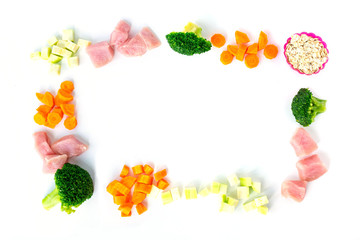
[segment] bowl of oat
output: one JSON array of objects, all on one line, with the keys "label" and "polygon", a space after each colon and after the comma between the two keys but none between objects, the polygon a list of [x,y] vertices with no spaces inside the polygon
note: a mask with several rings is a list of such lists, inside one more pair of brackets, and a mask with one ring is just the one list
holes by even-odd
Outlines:
[{"label": "bowl of oat", "polygon": [[316,74],[323,69],[328,61],[328,56],[329,52],[326,44],[321,38],[313,33],[302,32],[294,34],[289,38],[284,46],[284,54],[287,62],[291,67],[293,69],[301,74],[311,75]]}]

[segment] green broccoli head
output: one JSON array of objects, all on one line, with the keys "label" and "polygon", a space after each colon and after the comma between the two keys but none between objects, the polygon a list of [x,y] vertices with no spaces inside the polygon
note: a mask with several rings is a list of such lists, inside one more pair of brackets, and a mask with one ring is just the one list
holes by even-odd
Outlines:
[{"label": "green broccoli head", "polygon": [[55,189],[50,193],[43,199],[42,203],[45,209],[49,210],[50,209],[59,203],[61,203],[61,210],[66,212],[69,214],[75,212],[74,208],[80,206],[83,202],[92,197],[94,189],[92,178],[88,172],[79,166],[68,163],[66,163],[62,168],[57,170],[54,177],[55,181]]},{"label": "green broccoli head", "polygon": [[172,32],[166,35],[166,38],[170,47],[175,51],[181,54],[190,56],[196,54],[200,54],[206,52],[210,50],[212,46],[211,42],[202,37],[201,34],[202,29],[193,23],[190,23],[184,27],[184,32]]},{"label": "green broccoli head", "polygon": [[309,89],[303,88],[302,87],[294,97],[291,106],[292,112],[297,122],[301,124],[301,125],[305,127],[310,125],[314,121],[316,116],[321,113],[325,112],[326,108],[326,100],[324,100],[314,97],[312,93]]}]

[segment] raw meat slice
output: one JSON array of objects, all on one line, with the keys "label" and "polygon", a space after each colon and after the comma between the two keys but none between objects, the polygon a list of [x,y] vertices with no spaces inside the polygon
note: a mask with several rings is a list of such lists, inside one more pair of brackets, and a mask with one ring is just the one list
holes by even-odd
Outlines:
[{"label": "raw meat slice", "polygon": [[137,34],[137,35],[122,45],[118,46],[117,50],[122,54],[128,57],[136,56],[140,56],[145,54],[147,50],[147,48],[145,42],[141,36],[139,35],[141,34]]},{"label": "raw meat slice", "polygon": [[54,173],[58,170],[56,169],[61,169],[68,159],[68,157],[66,154],[58,155],[54,154],[56,155],[48,155],[44,157],[43,162],[43,172],[46,173]]},{"label": "raw meat slice", "polygon": [[155,48],[161,45],[161,43],[157,36],[152,32],[150,28],[146,27],[144,27],[140,32],[139,34],[143,39],[146,45],[148,50],[154,49]]},{"label": "raw meat slice", "polygon": [[318,149],[318,147],[316,143],[312,138],[308,132],[303,128],[298,128],[294,135],[293,136],[290,142],[294,149],[297,156],[300,157],[308,156],[316,150]]},{"label": "raw meat slice", "polygon": [[88,146],[80,141],[73,135],[68,135],[61,138],[51,145],[51,147],[55,153],[60,154],[66,154],[69,158],[80,155],[88,149]]},{"label": "raw meat slice", "polygon": [[114,54],[114,50],[109,44],[106,40],[102,42],[96,43],[91,45],[86,48],[87,53],[89,56],[94,66],[97,68],[101,67],[107,64],[112,61]]},{"label": "raw meat slice", "polygon": [[42,158],[43,158],[48,155],[52,155],[55,154],[51,147],[50,146],[48,136],[46,132],[42,131],[38,132],[36,132],[33,134],[35,141],[35,147],[38,152]]},{"label": "raw meat slice", "polygon": [[312,181],[318,178],[327,172],[327,169],[323,162],[322,162],[317,154],[316,154],[300,160],[299,160],[296,165],[300,179],[304,181]]},{"label": "raw meat slice", "polygon": [[128,39],[130,30],[130,26],[126,21],[122,20],[117,24],[117,25],[112,33],[110,37],[110,44],[111,46],[116,48],[118,46],[124,43]]},{"label": "raw meat slice", "polygon": [[289,198],[289,197],[298,202],[300,202],[304,199],[306,192],[307,181],[293,180],[287,180],[283,182],[281,188],[281,193],[283,197]]}]

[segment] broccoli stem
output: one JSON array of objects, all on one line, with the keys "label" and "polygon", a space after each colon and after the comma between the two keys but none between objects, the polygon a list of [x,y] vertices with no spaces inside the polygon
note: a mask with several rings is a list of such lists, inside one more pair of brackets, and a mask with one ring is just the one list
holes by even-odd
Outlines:
[{"label": "broccoli stem", "polygon": [[59,203],[60,203],[60,196],[59,196],[57,187],[55,187],[55,189],[46,196],[42,201],[42,203],[43,207],[47,210],[49,210],[55,206]]},{"label": "broccoli stem", "polygon": [[317,98],[313,96],[312,99],[313,107],[312,105],[312,110],[316,115],[321,113],[325,112],[326,108],[326,100],[324,100]]}]

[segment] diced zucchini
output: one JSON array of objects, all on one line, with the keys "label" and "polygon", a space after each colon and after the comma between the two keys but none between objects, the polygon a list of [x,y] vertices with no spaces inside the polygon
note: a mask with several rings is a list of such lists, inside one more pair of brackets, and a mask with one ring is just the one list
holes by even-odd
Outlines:
[{"label": "diced zucchini", "polygon": [[30,58],[33,60],[37,60],[41,59],[41,52],[39,51],[35,51],[37,52],[34,52],[30,54]]},{"label": "diced zucchini", "polygon": [[249,211],[256,209],[257,207],[255,203],[255,201],[250,201],[243,204],[243,206],[244,210],[248,212]]},{"label": "diced zucchini", "polygon": [[213,182],[211,186],[211,193],[218,194],[220,191],[220,183],[216,182]]},{"label": "diced zucchini", "polygon": [[86,47],[92,44],[91,43],[91,42],[87,40],[82,39],[78,39],[78,41],[77,45],[80,47]]},{"label": "diced zucchini", "polygon": [[59,56],[53,54],[50,54],[48,61],[48,62],[53,63],[57,63],[61,61],[63,59],[61,58],[63,57]]},{"label": "diced zucchini", "polygon": [[227,178],[229,182],[230,186],[238,186],[240,183],[240,181],[236,174],[232,174],[228,176],[227,177]]},{"label": "diced zucchini", "polygon": [[240,179],[240,186],[251,186],[252,184],[252,182],[251,177],[243,177],[241,178]]},{"label": "diced zucchini", "polygon": [[58,40],[56,36],[52,36],[49,40],[48,38],[48,43],[51,47],[52,46],[54,45],[57,44]]},{"label": "diced zucchini", "polygon": [[164,205],[173,202],[173,199],[170,191],[164,191],[166,192],[162,192],[161,197],[162,197],[162,201]]},{"label": "diced zucchini", "polygon": [[74,30],[72,29],[66,29],[62,31],[62,40],[74,41],[75,37]]},{"label": "diced zucchini", "polygon": [[237,187],[237,198],[240,199],[245,199],[249,198],[249,187],[245,186],[241,186]]},{"label": "diced zucchini", "polygon": [[184,189],[185,197],[186,200],[197,199],[197,191],[196,187],[188,187]]},{"label": "diced zucchini", "polygon": [[266,195],[260,197],[258,197],[254,199],[254,200],[256,207],[259,207],[265,205],[269,203],[268,199]]},{"label": "diced zucchini", "polygon": [[253,191],[257,192],[258,193],[262,192],[261,191],[261,182],[252,182],[252,187]]},{"label": "diced zucchini", "polygon": [[154,199],[157,198],[157,197],[161,190],[157,187],[154,185],[152,185],[151,191],[147,196]]},{"label": "diced zucchini", "polygon": [[226,212],[233,213],[235,211],[235,207],[227,203],[223,202],[221,202],[219,211],[222,212]]},{"label": "diced zucchini", "polygon": [[57,46],[53,46],[52,48],[52,52],[53,54],[67,58],[72,56],[72,52],[63,48],[61,48]]},{"label": "diced zucchini", "polygon": [[76,44],[70,41],[67,41],[66,44],[65,48],[69,50],[74,53],[76,53],[79,48],[80,47]]},{"label": "diced zucchini", "polygon": [[61,48],[66,48],[66,45],[68,41],[64,40],[58,40],[57,44],[55,45]]},{"label": "diced zucchini", "polygon": [[261,206],[257,208],[258,212],[264,215],[266,215],[268,212],[268,207],[266,206]]},{"label": "diced zucchini", "polygon": [[209,195],[210,193],[209,189],[207,188],[209,187],[206,187],[202,189],[199,193],[202,197],[205,197]]},{"label": "diced zucchini", "polygon": [[171,191],[170,189],[172,197],[174,201],[177,200],[179,200],[181,198],[179,189],[178,187],[174,187],[176,188],[172,188]]},{"label": "diced zucchini", "polygon": [[75,57],[71,57],[67,58],[68,62],[68,66],[71,68],[75,67],[79,65],[79,57],[77,56],[73,56]]},{"label": "diced zucchini", "polygon": [[43,47],[41,51],[41,58],[45,60],[48,60],[51,52],[51,49],[48,47]]},{"label": "diced zucchini", "polygon": [[224,184],[220,184],[220,188],[219,193],[222,194],[227,194],[228,185]]},{"label": "diced zucchini", "polygon": [[60,75],[61,70],[61,66],[60,64],[56,64],[52,63],[50,64],[50,68],[49,72],[53,74]]}]

